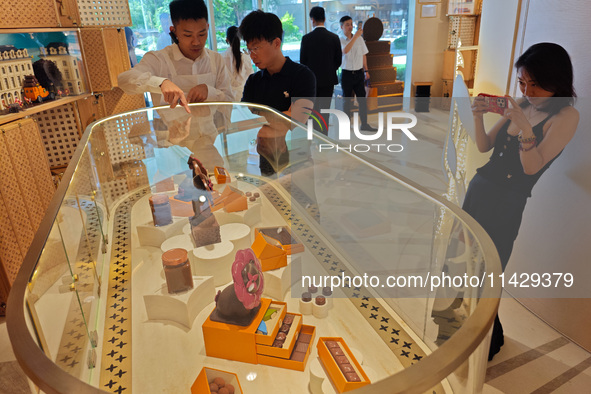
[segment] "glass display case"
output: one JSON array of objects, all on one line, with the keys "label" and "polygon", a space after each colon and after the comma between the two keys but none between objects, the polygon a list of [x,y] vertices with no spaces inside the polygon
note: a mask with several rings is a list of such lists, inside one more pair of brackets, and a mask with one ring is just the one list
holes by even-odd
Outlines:
[{"label": "glass display case", "polygon": [[497,310],[500,288],[483,279],[500,273],[499,259],[491,240],[474,220],[457,206],[383,166],[346,150],[318,148],[335,142],[267,107],[248,104],[209,103],[191,105],[191,115],[182,108],[143,109],[106,118],[89,125],[44,219],[11,292],[8,313],[8,329],[17,359],[27,374],[44,392],[215,392],[232,383],[236,392],[262,393],[281,386],[284,393],[385,392],[481,392],[488,353],[488,333]]}]

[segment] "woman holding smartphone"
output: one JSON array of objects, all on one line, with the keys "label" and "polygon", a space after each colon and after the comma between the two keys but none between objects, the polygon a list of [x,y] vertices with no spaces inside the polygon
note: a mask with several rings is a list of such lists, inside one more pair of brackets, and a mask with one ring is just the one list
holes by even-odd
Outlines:
[{"label": "woman holding smartphone", "polygon": [[[508,262],[517,236],[526,202],[536,182],[562,151],[575,134],[579,119],[579,113],[573,106],[576,95],[573,84],[573,70],[569,55],[560,45],[549,43],[540,43],[532,46],[520,56],[515,65],[520,89],[525,99],[519,102],[507,96],[509,104],[502,118],[488,131],[484,128],[483,116],[488,110],[484,97],[475,97],[472,108],[476,129],[476,144],[480,152],[487,152],[494,148],[489,162],[479,169],[469,185],[463,206],[464,210],[477,220],[488,233],[498,250],[503,270]],[[490,361],[504,343],[502,326],[497,314],[494,325],[489,354]]]}]

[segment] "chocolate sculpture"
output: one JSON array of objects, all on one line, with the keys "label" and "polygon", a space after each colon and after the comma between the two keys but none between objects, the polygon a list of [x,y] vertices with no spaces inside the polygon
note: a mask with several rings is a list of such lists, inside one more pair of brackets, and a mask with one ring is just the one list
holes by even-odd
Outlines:
[{"label": "chocolate sculpture", "polygon": [[233,284],[229,285],[222,291],[218,291],[215,299],[216,303],[216,307],[209,317],[213,321],[242,326],[248,326],[257,314],[260,308],[261,300],[264,284],[262,268],[260,263],[251,249],[244,249],[237,252],[232,267]]}]

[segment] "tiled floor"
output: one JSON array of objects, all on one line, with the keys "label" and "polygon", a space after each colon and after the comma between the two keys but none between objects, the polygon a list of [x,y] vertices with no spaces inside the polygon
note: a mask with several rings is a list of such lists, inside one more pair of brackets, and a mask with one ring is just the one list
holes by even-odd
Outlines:
[{"label": "tiled floor", "polygon": [[[505,332],[505,345],[488,366],[484,389],[484,394],[503,393],[583,393],[590,392],[591,382],[591,354],[569,341],[531,313],[515,300],[507,296],[501,300],[500,316]],[[447,112],[433,109],[429,114],[420,114],[419,118],[424,127],[416,131],[419,138],[429,144],[409,145],[405,155],[375,155],[371,158],[380,162],[436,192],[442,192],[446,189],[440,173],[443,144],[447,127]],[[31,393],[29,386],[18,369],[7,335],[5,319],[0,317],[0,394]]]}]

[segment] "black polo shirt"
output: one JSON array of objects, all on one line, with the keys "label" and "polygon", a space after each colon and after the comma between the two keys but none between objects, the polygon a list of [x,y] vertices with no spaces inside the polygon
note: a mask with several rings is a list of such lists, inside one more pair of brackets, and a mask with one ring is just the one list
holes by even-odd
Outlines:
[{"label": "black polo shirt", "polygon": [[249,76],[245,84],[242,101],[265,105],[275,109],[281,112],[286,111],[290,108],[292,98],[315,97],[316,91],[316,80],[312,71],[307,67],[298,63],[293,62],[288,56],[280,71],[272,75],[265,70],[261,70]]}]

